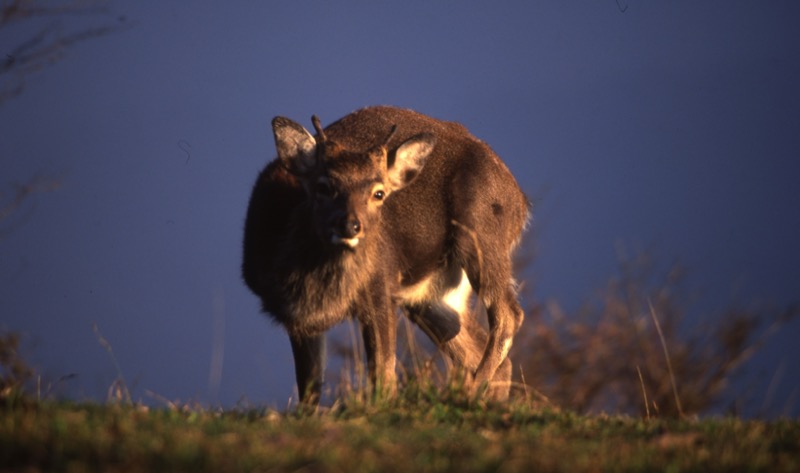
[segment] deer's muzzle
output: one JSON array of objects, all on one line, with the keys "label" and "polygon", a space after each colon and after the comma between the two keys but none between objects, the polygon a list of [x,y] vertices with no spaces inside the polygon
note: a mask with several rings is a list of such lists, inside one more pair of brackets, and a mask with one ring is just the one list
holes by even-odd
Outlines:
[{"label": "deer's muzzle", "polygon": [[332,232],[331,241],[334,244],[343,244],[352,248],[356,247],[359,242],[362,228],[360,220],[353,216],[349,216],[340,220],[334,227]]}]

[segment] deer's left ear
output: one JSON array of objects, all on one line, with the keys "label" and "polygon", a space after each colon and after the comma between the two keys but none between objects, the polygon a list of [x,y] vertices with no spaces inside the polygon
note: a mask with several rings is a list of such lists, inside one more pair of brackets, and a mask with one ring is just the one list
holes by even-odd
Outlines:
[{"label": "deer's left ear", "polygon": [[410,138],[401,144],[388,160],[388,175],[390,187],[394,191],[401,189],[410,183],[418,174],[422,169],[435,146],[437,139],[432,133],[421,133]]}]

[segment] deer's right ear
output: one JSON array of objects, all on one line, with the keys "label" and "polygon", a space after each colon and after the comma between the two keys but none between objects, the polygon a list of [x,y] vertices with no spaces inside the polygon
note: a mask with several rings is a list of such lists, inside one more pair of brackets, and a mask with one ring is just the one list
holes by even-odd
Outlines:
[{"label": "deer's right ear", "polygon": [[310,173],[317,165],[316,140],[304,127],[285,117],[275,117],[272,122],[273,130],[278,156],[282,163],[291,173],[302,176]]},{"label": "deer's right ear", "polygon": [[388,164],[388,172],[389,182],[393,191],[401,189],[410,183],[422,169],[435,146],[437,141],[435,135],[428,133],[421,133],[412,137],[400,145],[395,152],[392,159],[390,158]]}]

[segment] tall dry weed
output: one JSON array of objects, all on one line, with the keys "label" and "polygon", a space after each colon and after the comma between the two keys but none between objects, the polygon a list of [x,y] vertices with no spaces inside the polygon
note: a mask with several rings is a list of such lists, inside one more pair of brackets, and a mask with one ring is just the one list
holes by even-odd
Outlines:
[{"label": "tall dry weed", "polygon": [[713,408],[725,408],[719,404],[736,396],[726,391],[745,365],[776,328],[798,314],[798,306],[779,310],[767,308],[732,308],[720,313],[697,314],[692,308],[696,298],[686,284],[685,273],[678,264],[659,273],[649,255],[641,254],[632,259],[621,261],[618,274],[610,279],[606,287],[575,311],[567,311],[558,301],[550,301],[531,308],[512,351],[512,358],[524,375],[526,383],[539,389],[556,405],[581,412],[619,412],[637,415],[681,416],[706,412]]}]

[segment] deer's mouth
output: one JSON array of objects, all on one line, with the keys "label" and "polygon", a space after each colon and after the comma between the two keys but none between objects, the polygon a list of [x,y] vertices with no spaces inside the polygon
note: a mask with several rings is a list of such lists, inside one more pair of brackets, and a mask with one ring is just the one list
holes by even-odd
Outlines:
[{"label": "deer's mouth", "polygon": [[358,244],[360,240],[358,237],[344,238],[334,233],[331,237],[331,242],[334,244],[339,244],[344,245],[350,248],[355,248]]}]

